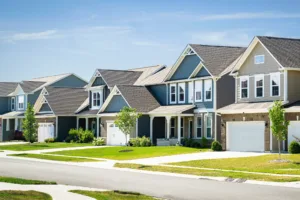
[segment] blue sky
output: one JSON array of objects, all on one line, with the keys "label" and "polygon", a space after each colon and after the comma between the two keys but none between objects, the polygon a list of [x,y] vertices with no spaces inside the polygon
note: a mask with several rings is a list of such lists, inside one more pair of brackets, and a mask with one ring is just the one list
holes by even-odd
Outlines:
[{"label": "blue sky", "polygon": [[44,76],[73,72],[87,80],[89,80],[96,68],[126,69],[161,64],[173,65],[187,43],[247,46],[255,35],[267,35],[285,37],[300,37],[300,1],[261,1],[257,3],[253,1],[217,1],[201,0],[189,1],[165,0],[137,1],[65,0],[37,1],[29,0],[25,1],[21,0],[1,0],[0,5],[0,81],[19,81]]}]

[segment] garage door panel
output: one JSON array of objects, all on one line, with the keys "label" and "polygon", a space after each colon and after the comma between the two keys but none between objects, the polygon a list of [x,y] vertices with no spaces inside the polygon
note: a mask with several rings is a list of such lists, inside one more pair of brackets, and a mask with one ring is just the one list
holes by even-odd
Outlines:
[{"label": "garage door panel", "polygon": [[54,125],[50,123],[39,123],[38,132],[38,142],[44,142],[46,138],[47,139],[50,138],[54,138]]},{"label": "garage door panel", "polygon": [[[108,145],[117,146],[122,146],[126,144],[126,140],[125,135],[114,123],[108,123],[107,126],[107,143]],[[127,135],[127,142],[129,141],[130,137],[131,136]]]},{"label": "garage door panel", "polygon": [[288,145],[293,141],[297,140],[295,138],[295,137],[300,138],[300,122],[298,121],[290,121],[290,124],[288,130]]},{"label": "garage door panel", "polygon": [[265,123],[260,121],[256,122],[227,122],[227,136],[226,140],[227,144],[227,150],[232,151],[263,151],[265,150],[264,143],[264,137]]}]

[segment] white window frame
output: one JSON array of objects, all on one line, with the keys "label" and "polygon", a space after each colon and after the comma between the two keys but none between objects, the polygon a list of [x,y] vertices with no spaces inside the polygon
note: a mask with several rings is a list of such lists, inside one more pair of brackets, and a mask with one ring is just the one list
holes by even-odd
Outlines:
[{"label": "white window frame", "polygon": [[[102,103],[102,96],[103,92],[100,91],[102,90],[92,90],[91,93],[91,100],[92,98],[91,105],[92,103],[91,108],[94,109],[100,109],[102,105],[103,101]],[[94,105],[94,99],[95,101],[94,97],[94,94],[96,94],[96,97],[98,93],[99,95],[99,99],[100,97],[99,102],[100,100],[100,105],[98,106],[99,105]],[[96,101],[98,100],[97,98]]]},{"label": "white window frame", "polygon": [[[206,126],[205,129],[205,134],[207,139],[211,139],[213,134],[212,127],[214,126],[212,125],[213,121],[212,120],[213,118],[211,114],[207,114],[206,116],[205,125]],[[207,129],[210,128],[211,132],[211,136],[209,138],[207,135]],[[208,126],[208,121],[210,121],[210,126]]]},{"label": "white window frame", "polygon": [[16,110],[16,99],[17,98],[13,97],[11,99],[11,109],[12,111]]},{"label": "white window frame", "polygon": [[[170,88],[169,86],[170,90],[169,93],[170,91],[170,104],[176,104],[177,102],[177,85],[175,84],[170,84]],[[172,95],[176,96],[175,97],[175,101],[172,101]],[[175,87],[174,93],[172,93],[172,87]]]},{"label": "white window frame", "polygon": [[[240,99],[245,99],[249,98],[249,76],[241,76],[240,79]],[[242,81],[244,81],[247,80],[247,93],[247,97],[242,97],[242,89],[246,89],[246,88],[242,88]]]},{"label": "white window frame", "polygon": [[6,119],[6,131],[10,131],[10,119]]},{"label": "white window frame", "polygon": [[[197,116],[196,119],[196,129],[195,138],[198,139],[202,138],[203,136],[203,131],[202,126],[203,128],[202,121],[202,117],[201,116]],[[201,129],[201,137],[198,137],[198,131],[199,127]],[[200,119],[201,122],[200,127],[199,125],[198,121],[199,122],[198,120]]]},{"label": "white window frame", "polygon": [[[210,101],[212,101],[212,94],[213,96],[212,89],[213,85],[212,84],[212,79],[206,79],[208,80],[204,80],[204,100],[205,102]],[[207,85],[208,83],[210,86],[210,91],[211,95],[210,93],[210,97],[208,100],[206,97],[206,92],[208,92],[209,91]]]},{"label": "white window frame", "polygon": [[[172,137],[175,137],[176,129],[176,118],[171,118],[170,121],[170,136],[171,138],[172,129],[174,129],[174,136]],[[172,120],[174,120],[174,124],[172,127]]]},{"label": "white window frame", "polygon": [[[264,85],[265,87],[264,79],[264,75],[255,75],[254,80],[255,95],[255,98],[263,98],[264,96]],[[257,94],[257,90],[258,88],[262,88],[262,96],[258,97]],[[261,80],[262,78],[262,81],[263,85],[259,87],[257,87],[257,81]]]},{"label": "white window frame", "polygon": [[[25,108],[25,95],[19,95],[18,98],[17,106],[18,110],[24,110]],[[24,98],[23,99],[23,103],[20,103],[20,97]],[[23,107],[20,106],[21,104],[22,106]]]},{"label": "white window frame", "polygon": [[[194,94],[195,98],[195,102],[202,102],[203,100],[203,81],[201,80],[197,80],[199,81],[195,81],[195,90]],[[196,96],[197,92],[200,92],[201,94],[201,99],[198,99],[197,101],[197,94]],[[198,83],[199,85],[197,88]]]},{"label": "white window frame", "polygon": [[[177,96],[178,100],[178,103],[185,103],[185,83],[178,83],[178,88],[177,86],[178,92],[178,98]],[[180,95],[181,93],[180,88],[184,89],[183,90],[183,101],[180,101]]]},{"label": "white window frame", "polygon": [[[280,88],[281,81],[280,78],[281,80],[281,76],[280,72],[275,72],[277,73],[271,73],[270,76],[270,96],[273,97],[279,97],[280,95],[281,86]],[[273,95],[273,88],[274,86],[272,84],[272,77],[275,77],[273,76],[278,76],[278,95]]]},{"label": "white window frame", "polygon": [[264,64],[265,62],[265,55],[255,55],[254,58],[254,64]]},{"label": "white window frame", "polygon": [[188,103],[193,103],[194,101],[194,82],[192,81],[190,82],[188,82]]},{"label": "white window frame", "polygon": [[182,116],[181,118],[180,121],[181,119],[180,123],[180,127],[181,133],[180,137],[183,138],[184,138],[184,119]]}]

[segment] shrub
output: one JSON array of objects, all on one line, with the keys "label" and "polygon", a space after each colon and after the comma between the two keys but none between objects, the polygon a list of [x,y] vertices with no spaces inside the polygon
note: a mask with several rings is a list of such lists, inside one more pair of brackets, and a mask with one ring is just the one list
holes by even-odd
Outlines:
[{"label": "shrub", "polygon": [[79,133],[79,142],[82,143],[89,143],[93,142],[94,136],[93,132],[89,130],[86,130]]},{"label": "shrub", "polygon": [[54,143],[55,141],[55,139],[53,138],[48,138],[44,140],[44,142],[49,143]]},{"label": "shrub", "polygon": [[193,142],[193,139],[189,138],[184,138],[183,141],[183,146],[187,147],[191,147]]},{"label": "shrub", "polygon": [[66,142],[78,142],[80,137],[80,132],[83,132],[83,130],[81,127],[80,129],[76,130],[78,129],[71,129],[69,132],[69,134],[67,138],[66,137]]},{"label": "shrub", "polygon": [[147,147],[151,146],[151,142],[150,138],[143,136],[142,138],[138,137],[139,138],[132,138],[129,142],[130,145],[134,147]]},{"label": "shrub", "polygon": [[213,141],[211,147],[212,150],[215,151],[222,151],[222,145],[217,141]]},{"label": "shrub", "polygon": [[209,142],[207,138],[203,137],[202,136],[201,142],[201,146],[204,147],[208,147],[208,142]]},{"label": "shrub", "polygon": [[94,138],[92,143],[93,143],[94,146],[101,146],[105,145],[105,141],[104,138],[98,137],[100,138]]},{"label": "shrub", "polygon": [[194,140],[193,140],[190,147],[196,148],[200,148],[201,146],[200,142],[198,142]]},{"label": "shrub", "polygon": [[298,142],[294,141],[292,141],[289,146],[288,149],[289,153],[293,154],[297,154],[300,153],[300,144]]}]

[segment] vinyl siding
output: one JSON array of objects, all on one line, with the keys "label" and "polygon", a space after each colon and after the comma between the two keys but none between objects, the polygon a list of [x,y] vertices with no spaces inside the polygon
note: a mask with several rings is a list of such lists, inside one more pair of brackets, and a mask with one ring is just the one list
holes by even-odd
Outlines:
[{"label": "vinyl siding", "polygon": [[40,112],[44,112],[51,111],[51,109],[49,105],[47,104],[49,103],[44,103],[39,111]]},{"label": "vinyl siding", "polygon": [[206,77],[211,75],[209,73],[203,66],[200,71],[197,73],[195,77]]},{"label": "vinyl siding", "polygon": [[111,113],[120,112],[120,111],[124,106],[128,106],[128,105],[124,99],[121,95],[114,95],[109,103],[106,108],[104,112]]},{"label": "vinyl siding", "polygon": [[106,85],[106,84],[103,79],[102,77],[97,77],[94,81],[92,85],[92,87],[104,85]]},{"label": "vinyl siding", "polygon": [[166,96],[167,90],[166,85],[162,84],[163,85],[156,85],[148,86],[147,88],[155,98],[161,105],[166,105],[168,100],[167,99],[167,94]]},{"label": "vinyl siding", "polygon": [[[9,141],[14,139],[15,125],[15,119],[3,119],[3,141]],[[7,120],[11,120],[9,122],[10,127],[9,131],[6,131]]]},{"label": "vinyl siding", "polygon": [[40,90],[38,91],[37,91],[33,94],[28,94],[27,99],[28,97],[28,103],[31,103],[29,104],[34,105],[39,96],[41,92],[41,90]]},{"label": "vinyl siding", "polygon": [[77,77],[73,75],[71,75],[61,80],[50,85],[50,86],[57,87],[83,87],[88,84],[84,81]]},{"label": "vinyl siding", "polygon": [[299,88],[300,84],[300,72],[298,71],[288,71],[288,101],[291,103],[300,100],[300,92]]},{"label": "vinyl siding", "polygon": [[183,60],[173,75],[170,79],[171,80],[178,80],[185,79],[189,78],[189,77],[198,65],[200,62],[200,58],[196,55],[187,55]]},{"label": "vinyl siding", "polygon": [[217,109],[218,109],[227,105],[231,104],[235,102],[235,81],[234,77],[233,77],[228,74],[226,74],[219,79],[216,84],[217,86]]},{"label": "vinyl siding", "polygon": [[10,98],[4,97],[0,97],[0,115],[3,114],[4,114],[10,111],[11,110],[10,105]]}]

